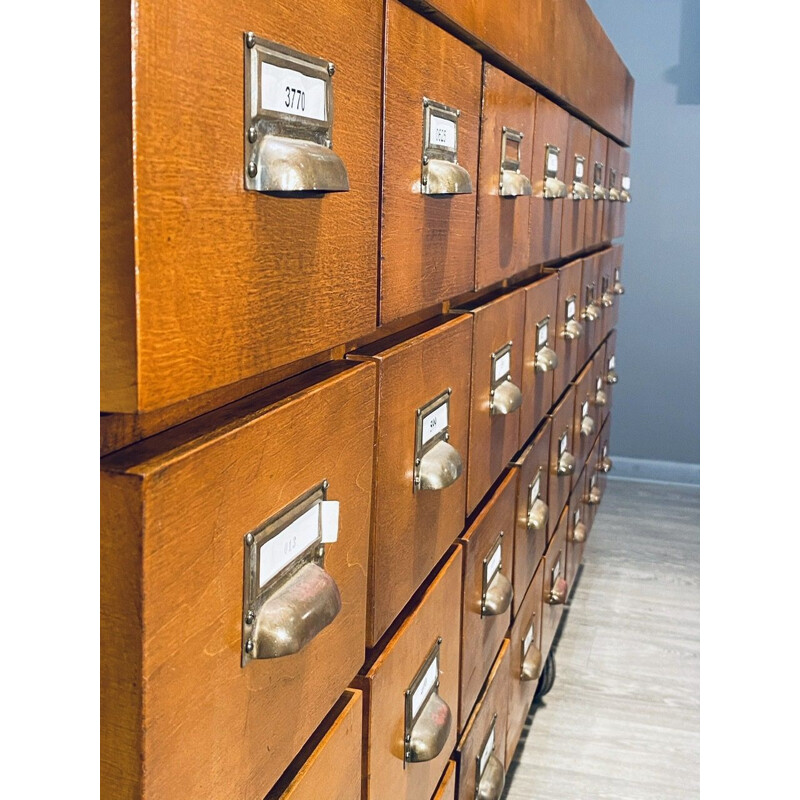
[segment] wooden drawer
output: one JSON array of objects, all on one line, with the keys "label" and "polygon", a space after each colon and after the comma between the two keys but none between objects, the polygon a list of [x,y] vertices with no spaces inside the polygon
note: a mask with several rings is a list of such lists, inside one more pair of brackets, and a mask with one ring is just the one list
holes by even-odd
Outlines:
[{"label": "wooden drawer", "polygon": [[[592,380],[594,374],[593,363],[589,362],[579,374],[574,383],[575,395],[573,422],[573,452],[576,461],[574,475],[579,476],[585,465],[591,449],[600,430],[600,423],[597,410],[593,402],[595,395],[595,385]],[[577,484],[573,479],[573,486]]]},{"label": "wooden drawer", "polygon": [[603,328],[603,307],[601,302],[600,283],[600,270],[601,258],[600,253],[584,257],[582,264],[582,269],[579,318],[583,327],[583,334],[578,343],[578,358],[577,363],[579,367],[586,363],[600,344],[602,340]]},{"label": "wooden drawer", "polygon": [[606,167],[608,140],[605,135],[592,128],[590,138],[590,151],[588,163],[589,175],[587,182],[592,188],[592,200],[586,204],[585,236],[584,245],[588,248],[601,244],[604,240],[603,235],[603,220],[604,212],[607,206]]},{"label": "wooden drawer", "polygon": [[[415,800],[433,795],[456,742],[456,715],[459,686],[459,642],[461,607],[462,549],[457,545],[414,609],[391,638],[364,675],[356,677],[355,682],[363,691],[366,707],[363,775],[364,783],[363,800]],[[406,729],[410,738],[406,741]]]},{"label": "wooden drawer", "polygon": [[[381,62],[381,15],[371,0],[336,5],[321,15],[317,2],[234,5],[217,1],[204,4],[202,14],[190,0],[136,4],[104,12],[104,23],[127,31],[116,48],[104,49],[104,82],[119,79],[119,90],[104,98],[101,155],[101,411],[133,412],[154,410],[310,356],[374,330],[376,321]],[[321,152],[338,157],[347,173],[349,191],[264,193],[245,189],[247,134],[253,118],[244,114],[245,59],[262,50],[245,46],[245,31],[334,65],[332,149],[308,143],[301,164],[316,163]],[[266,169],[270,148],[258,148],[264,155],[257,176],[277,173]],[[286,186],[298,187],[297,173],[287,173]],[[131,68],[135,79],[135,104],[131,106]],[[317,88],[328,76],[321,78],[307,78]],[[319,104],[324,104],[325,88],[318,88]]]},{"label": "wooden drawer", "polygon": [[612,420],[612,415],[610,412],[601,430],[598,441],[596,467],[598,474],[598,485],[602,497],[605,494],[607,486],[606,476],[613,468],[613,460],[609,457],[610,439],[610,431]]},{"label": "wooden drawer", "polygon": [[560,622],[565,602],[569,592],[569,585],[566,580],[567,560],[567,536],[569,524],[569,506],[567,506],[561,515],[553,538],[548,547],[544,557],[543,566],[542,644],[541,651],[543,660],[547,657]]},{"label": "wooden drawer", "polygon": [[464,552],[464,572],[462,606],[461,651],[461,675],[459,709],[459,730],[463,729],[511,621],[514,531],[518,470],[512,469],[462,537]]},{"label": "wooden drawer", "polygon": [[616,245],[603,252],[600,264],[600,295],[603,308],[602,320],[603,338],[607,337],[611,330],[615,328],[617,324],[620,298],[613,291],[616,264],[621,263],[622,253],[622,245]]},{"label": "wooden drawer", "polygon": [[618,159],[620,198],[617,217],[615,221],[616,226],[614,238],[621,238],[625,235],[627,205],[631,200],[630,165],[630,150],[625,147],[620,147]]},{"label": "wooden drawer", "polygon": [[507,278],[529,267],[530,245],[529,215],[530,211],[531,175],[536,94],[532,89],[484,61],[483,70],[483,98],[481,116],[479,170],[480,181],[477,202],[475,288],[480,289]]},{"label": "wooden drawer", "polygon": [[520,441],[526,441],[546,416],[552,405],[554,398],[553,389],[555,372],[558,365],[557,348],[557,332],[558,274],[552,273],[525,287],[525,318],[524,351],[522,382],[523,400],[520,422]]},{"label": "wooden drawer", "polygon": [[582,497],[584,522],[586,529],[587,539],[592,528],[597,511],[603,499],[603,494],[599,479],[600,475],[598,468],[598,457],[600,437],[599,436],[587,461],[585,472]]},{"label": "wooden drawer", "polygon": [[[550,414],[551,425],[549,457],[548,506],[553,525],[560,518],[562,510],[567,503],[572,486],[572,477],[575,472],[576,460],[575,452],[578,445],[573,436],[573,421],[575,402],[575,386],[571,386]],[[548,538],[552,536],[553,527],[548,529]]]},{"label": "wooden drawer", "polygon": [[432,800],[455,800],[456,780],[456,765],[454,761],[449,761],[447,767],[439,785],[436,790]]},{"label": "wooden drawer", "polygon": [[612,409],[614,388],[618,381],[618,373],[616,357],[616,342],[617,336],[616,329],[610,332],[605,344],[604,357],[599,371],[604,383],[604,390],[606,394],[606,404],[604,410],[603,419],[604,421]]},{"label": "wooden drawer", "polygon": [[505,780],[505,762],[509,683],[509,640],[503,640],[502,646],[493,664],[484,690],[478,700],[461,737],[457,748],[458,772],[458,784],[456,796],[459,800],[473,800],[477,797],[500,798]]},{"label": "wooden drawer", "polygon": [[511,615],[516,619],[520,605],[543,554],[548,538],[548,532],[557,521],[550,515],[548,504],[549,461],[551,421],[548,419],[515,463],[519,470],[514,537],[514,557],[513,578],[514,598]]},{"label": "wooden drawer", "polygon": [[375,475],[370,552],[367,645],[373,647],[462,530],[465,516],[466,480],[461,474],[467,466],[470,378],[473,320],[468,314],[442,321],[441,318],[403,334],[410,338],[392,337],[356,352],[352,357],[374,359],[378,365],[378,384]]},{"label": "wooden drawer", "polygon": [[516,748],[519,741],[533,700],[543,662],[541,650],[542,628],[542,603],[544,572],[544,562],[540,561],[530,586],[525,594],[510,632],[508,721],[507,726],[507,742],[505,760],[506,765],[510,765]]},{"label": "wooden drawer", "polygon": [[570,115],[565,160],[566,181],[568,185],[568,193],[563,203],[560,254],[563,259],[584,249],[586,210],[591,201],[592,191],[589,163],[591,130],[588,124]]},{"label": "wooden drawer", "polygon": [[558,298],[556,306],[556,345],[555,350],[558,360],[558,366],[554,373],[554,398],[558,398],[576,374],[579,368],[578,359],[581,340],[585,334],[585,328],[580,319],[580,305],[582,270],[582,260],[576,260],[557,269],[558,281]]},{"label": "wooden drawer", "polygon": [[[385,323],[429,307],[474,288],[475,226],[476,198],[481,90],[481,55],[397,0],[387,0],[386,9],[380,299],[380,322]],[[435,148],[424,153],[424,136],[439,132],[456,148]],[[459,112],[458,116],[443,118],[439,103]]]},{"label": "wooden drawer", "polygon": [[607,150],[606,182],[608,197],[604,211],[603,228],[603,241],[610,241],[619,237],[621,197],[620,193],[621,187],[620,167],[621,147],[614,141],[609,138]]},{"label": "wooden drawer", "polygon": [[467,514],[471,513],[482,499],[520,447],[520,421],[525,402],[521,391],[524,354],[525,308],[525,290],[515,290],[471,311],[474,320],[472,358],[472,383],[470,421],[469,450],[475,456],[470,459],[467,477]]},{"label": "wooden drawer", "polygon": [[546,263],[560,258],[563,199],[566,195],[568,162],[567,152],[569,121],[569,113],[541,95],[537,95],[531,174],[533,185],[533,195],[531,200],[530,225],[531,264]]},{"label": "wooden drawer", "polygon": [[266,800],[316,800],[321,797],[330,797],[339,800],[360,800],[362,784],[361,774],[362,732],[362,693],[355,689],[349,689],[334,707],[318,730],[302,750],[287,772],[267,796]]},{"label": "wooden drawer", "polygon": [[583,553],[589,530],[587,522],[587,507],[584,501],[588,473],[591,471],[588,465],[581,474],[570,498],[567,537],[567,553],[566,574],[569,591],[573,591],[576,574],[583,559]]},{"label": "wooden drawer", "polygon": [[373,449],[375,366],[337,363],[307,373],[101,460],[101,626],[102,786],[112,796],[235,798],[261,800],[341,695],[362,662],[366,603],[366,571]]}]

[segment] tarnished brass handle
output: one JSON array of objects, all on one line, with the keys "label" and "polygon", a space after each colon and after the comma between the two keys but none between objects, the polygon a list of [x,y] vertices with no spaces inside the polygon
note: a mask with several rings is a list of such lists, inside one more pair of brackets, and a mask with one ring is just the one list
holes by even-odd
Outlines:
[{"label": "tarnished brass handle", "polygon": [[600,317],[601,312],[599,307],[594,303],[590,303],[581,313],[581,319],[590,322],[596,322]]},{"label": "tarnished brass handle", "polygon": [[494,575],[486,591],[486,595],[482,603],[481,611],[483,616],[499,616],[506,612],[510,606],[513,596],[513,588],[510,580],[499,571]]},{"label": "tarnished brass handle", "polygon": [[570,340],[575,340],[580,338],[583,333],[583,328],[580,323],[574,319],[570,319],[564,326],[564,327],[559,334],[563,339]]},{"label": "tarnished brass handle", "polygon": [[580,544],[586,541],[587,534],[587,530],[586,525],[582,522],[578,522],[574,527],[572,534],[572,540],[575,542]]},{"label": "tarnished brass handle", "polygon": [[607,456],[600,460],[598,464],[598,468],[605,474],[609,473],[613,466],[613,461]]},{"label": "tarnished brass handle", "polygon": [[414,763],[426,762],[435,759],[441,752],[447,741],[452,724],[452,715],[449,707],[435,690],[427,700],[418,718],[410,732],[410,737],[405,747],[406,761]]},{"label": "tarnished brass handle", "polygon": [[568,585],[566,579],[562,577],[557,578],[552,587],[548,596],[548,603],[551,605],[560,605],[566,602],[568,590]]},{"label": "tarnished brass handle", "polygon": [[572,199],[578,201],[591,199],[592,194],[592,189],[586,184],[579,181],[573,182],[570,195]]},{"label": "tarnished brass handle", "polygon": [[615,385],[618,381],[618,375],[615,369],[611,369],[607,372],[605,380],[608,385]]},{"label": "tarnished brass handle", "polygon": [[546,177],[544,181],[542,196],[546,199],[555,199],[567,197],[567,186],[564,182],[557,178],[551,177]]},{"label": "tarnished brass handle", "polygon": [[511,197],[528,196],[532,195],[532,187],[530,179],[518,170],[503,169],[501,179],[499,186],[499,193],[501,197]]},{"label": "tarnished brass handle", "polygon": [[602,294],[601,299],[601,304],[604,308],[608,308],[613,306],[614,300],[612,292],[608,290]]},{"label": "tarnished brass handle", "polygon": [[560,457],[557,464],[556,474],[559,476],[566,476],[571,475],[575,472],[576,461],[574,456],[570,453],[565,451]]},{"label": "tarnished brass handle", "polygon": [[544,346],[537,351],[535,357],[535,368],[536,372],[546,373],[555,370],[558,365],[558,357],[554,350],[546,346]]},{"label": "tarnished brass handle", "polygon": [[537,498],[532,505],[529,511],[527,521],[527,526],[529,530],[534,530],[540,532],[545,530],[549,515],[549,509],[546,503],[539,498]]},{"label": "tarnished brass handle", "polygon": [[441,490],[450,486],[461,476],[463,469],[463,463],[459,452],[447,442],[439,441],[422,457],[419,467],[419,482],[418,489],[423,490]]},{"label": "tarnished brass handle", "polygon": [[595,183],[593,189],[593,199],[597,201],[602,201],[608,199],[608,193],[606,189],[600,184]]},{"label": "tarnished brass handle", "polygon": [[471,194],[473,190],[470,176],[466,169],[458,163],[445,160],[425,157],[428,160],[423,160],[422,183],[422,193],[429,195],[446,195]]},{"label": "tarnished brass handle", "polygon": [[613,284],[612,290],[615,295],[624,295],[625,291],[624,285],[618,280]]},{"label": "tarnished brass handle", "polygon": [[519,387],[509,380],[505,380],[493,390],[493,395],[490,402],[490,415],[508,415],[519,409],[522,402],[522,393]]},{"label": "tarnished brass handle", "polygon": [[624,189],[620,191],[620,198],[619,198],[621,202],[630,203],[631,201],[631,195],[629,191]]},{"label": "tarnished brass handle", "polygon": [[348,173],[340,157],[330,148],[312,141],[266,134],[255,144],[249,177],[256,191],[268,193],[319,192],[341,192],[350,191]]},{"label": "tarnished brass handle", "polygon": [[341,609],[341,598],[338,587],[331,575],[315,563],[307,563],[261,605],[253,622],[251,657],[259,659],[277,658],[294,654],[301,650],[335,619]]},{"label": "tarnished brass handle", "polygon": [[601,389],[596,391],[593,400],[593,404],[597,407],[603,407],[607,405],[607,396],[606,392]]},{"label": "tarnished brass handle", "polygon": [[595,422],[593,418],[588,415],[582,418],[580,432],[582,436],[587,437],[591,436],[595,432],[596,426]]},{"label": "tarnished brass handle", "polygon": [[608,190],[608,200],[613,202],[620,201],[620,192],[617,188],[613,187]]},{"label": "tarnished brass handle", "polygon": [[538,680],[541,673],[542,663],[542,656],[541,651],[536,648],[531,646],[522,664],[520,676],[520,681],[529,681]]},{"label": "tarnished brass handle", "polygon": [[505,774],[503,764],[497,756],[491,754],[488,759],[476,791],[476,800],[499,800],[502,794],[505,783]]},{"label": "tarnished brass handle", "polygon": [[594,506],[599,505],[602,499],[602,493],[599,488],[600,487],[594,486],[590,491],[588,495],[586,496],[585,501],[588,505]]}]

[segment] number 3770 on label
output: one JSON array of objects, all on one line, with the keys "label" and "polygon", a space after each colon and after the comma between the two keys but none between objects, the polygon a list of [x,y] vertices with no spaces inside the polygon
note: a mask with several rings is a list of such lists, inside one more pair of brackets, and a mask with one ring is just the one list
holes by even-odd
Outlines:
[{"label": "number 3770 on label", "polygon": [[268,63],[261,63],[261,105],[264,110],[280,112],[319,120],[326,121],[326,80],[309,76],[295,70],[284,68]]}]

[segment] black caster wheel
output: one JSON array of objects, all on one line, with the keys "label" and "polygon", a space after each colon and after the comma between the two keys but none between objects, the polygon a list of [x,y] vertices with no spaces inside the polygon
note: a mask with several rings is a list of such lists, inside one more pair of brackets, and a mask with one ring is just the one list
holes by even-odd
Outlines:
[{"label": "black caster wheel", "polygon": [[552,649],[548,654],[545,664],[539,679],[534,697],[534,702],[538,702],[543,697],[551,690],[555,680],[556,674],[556,666]]}]

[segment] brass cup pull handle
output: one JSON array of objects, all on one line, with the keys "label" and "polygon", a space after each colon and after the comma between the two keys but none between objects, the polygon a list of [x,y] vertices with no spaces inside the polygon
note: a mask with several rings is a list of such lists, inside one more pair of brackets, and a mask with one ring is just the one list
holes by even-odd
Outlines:
[{"label": "brass cup pull handle", "polygon": [[593,199],[597,201],[602,201],[608,199],[608,192],[602,185],[598,184],[594,184],[593,191]]},{"label": "brass cup pull handle", "polygon": [[607,405],[607,396],[606,392],[601,389],[597,390],[594,396],[593,402],[596,407],[603,407]]},{"label": "brass cup pull handle", "polygon": [[601,471],[605,474],[609,473],[613,466],[613,461],[607,456],[600,460],[598,466]]},{"label": "brass cup pull handle", "polygon": [[497,756],[491,754],[488,759],[476,791],[476,800],[499,800],[502,794],[505,783],[505,776],[504,765]]},{"label": "brass cup pull handle", "polygon": [[523,196],[531,196],[533,192],[531,182],[529,178],[518,170],[503,169],[499,189],[499,196],[513,198]]},{"label": "brass cup pull handle", "polygon": [[541,673],[542,663],[542,652],[535,647],[531,646],[522,664],[520,679],[522,681],[531,681],[538,680]]},{"label": "brass cup pull handle", "polygon": [[534,502],[528,514],[527,523],[528,529],[540,532],[545,530],[549,515],[549,509],[546,503],[538,497]]},{"label": "brass cup pull handle", "polygon": [[570,195],[572,199],[578,201],[591,199],[592,195],[592,189],[586,184],[579,181],[575,181],[572,186]]},{"label": "brass cup pull handle", "polygon": [[254,647],[252,657],[260,659],[277,658],[294,654],[301,650],[335,619],[341,609],[341,597],[334,579],[321,567],[314,563],[308,563],[301,568],[264,602],[257,612],[253,625],[252,639]]},{"label": "brass cup pull handle", "polygon": [[406,761],[414,763],[419,763],[433,760],[440,754],[446,743],[449,736],[452,724],[452,712],[446,703],[435,690],[427,700],[409,735],[409,741],[405,743]]},{"label": "brass cup pull handle", "polygon": [[557,178],[551,177],[546,177],[544,181],[542,195],[546,199],[555,199],[567,197],[567,185],[562,181]]},{"label": "brass cup pull handle", "polygon": [[615,385],[618,381],[618,375],[615,369],[611,369],[607,372],[605,380],[608,385]]},{"label": "brass cup pull handle", "polygon": [[535,371],[543,373],[554,371],[558,366],[558,358],[556,352],[551,348],[544,346],[537,351],[535,357]]},{"label": "brass cup pull handle", "polygon": [[596,426],[595,422],[593,418],[589,416],[585,416],[582,420],[580,430],[581,436],[588,437],[592,435],[596,431]]},{"label": "brass cup pull handle", "polygon": [[463,469],[463,462],[458,451],[446,441],[440,440],[422,457],[419,466],[419,490],[443,490],[451,485],[461,476]]},{"label": "brass cup pull handle", "polygon": [[558,461],[556,472],[557,476],[568,476],[574,473],[576,465],[575,457],[570,452],[564,452],[560,457]]},{"label": "brass cup pull handle", "polygon": [[446,195],[471,194],[473,190],[470,176],[466,169],[457,163],[440,159],[431,158],[424,162],[422,176],[422,193],[429,195]]},{"label": "brass cup pull handle", "polygon": [[620,191],[614,187],[613,187],[608,190],[608,200],[613,202],[620,201]]},{"label": "brass cup pull handle", "polygon": [[614,302],[613,294],[611,292],[607,291],[602,294],[601,300],[601,304],[604,308],[608,308],[613,306]]},{"label": "brass cup pull handle", "polygon": [[522,393],[519,387],[509,380],[505,380],[493,390],[493,395],[490,402],[490,411],[491,415],[508,415],[519,409],[522,402]]},{"label": "brass cup pull handle", "polygon": [[564,339],[569,340],[575,340],[580,338],[583,334],[583,328],[577,320],[571,318],[564,326],[559,335]]},{"label": "brass cup pull handle", "polygon": [[498,616],[504,614],[510,606],[513,596],[513,588],[510,580],[499,571],[498,571],[491,580],[486,590],[486,594],[481,606],[481,610],[482,616]]},{"label": "brass cup pull handle", "polygon": [[255,148],[253,163],[257,171],[252,178],[254,190],[269,193],[319,192],[341,192],[350,191],[348,173],[340,157],[330,148],[312,141],[272,135],[266,135],[259,140]]},{"label": "brass cup pull handle", "polygon": [[592,488],[586,498],[586,504],[593,506],[599,505],[602,499],[602,493],[599,488],[596,486]]},{"label": "brass cup pull handle", "polygon": [[631,196],[629,191],[623,189],[620,192],[620,202],[631,203]]},{"label": "brass cup pull handle", "polygon": [[597,321],[600,317],[601,309],[594,303],[590,303],[581,313],[581,317],[584,321],[593,322]]},{"label": "brass cup pull handle", "polygon": [[624,295],[625,291],[624,285],[620,281],[616,281],[613,285],[612,290],[615,295]]},{"label": "brass cup pull handle", "polygon": [[562,577],[558,577],[554,583],[548,596],[548,603],[551,605],[560,605],[566,602],[568,590],[568,585],[566,579]]},{"label": "brass cup pull handle", "polygon": [[585,542],[587,537],[587,530],[586,525],[582,522],[578,522],[574,527],[572,535],[572,540],[575,542],[580,544]]}]

